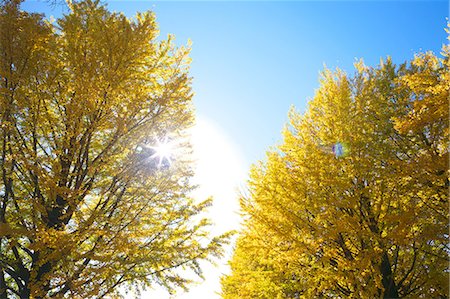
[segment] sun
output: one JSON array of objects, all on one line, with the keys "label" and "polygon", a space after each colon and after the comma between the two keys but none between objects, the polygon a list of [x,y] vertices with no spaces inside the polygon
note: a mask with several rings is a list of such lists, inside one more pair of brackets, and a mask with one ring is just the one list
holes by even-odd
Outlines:
[{"label": "sun", "polygon": [[171,158],[173,154],[174,150],[173,145],[170,141],[169,143],[167,136],[163,141],[157,141],[157,145],[149,147],[154,150],[154,154],[149,158],[154,158],[159,159],[158,166],[160,168],[164,161],[165,161],[170,165],[172,162]]},{"label": "sun", "polygon": [[156,144],[152,145],[148,145],[138,146],[137,150],[140,152],[144,151],[148,156],[147,160],[148,162],[152,161],[152,165],[154,165],[153,162],[156,161],[156,166],[159,168],[169,166],[172,164],[172,159],[175,153],[175,146],[173,141],[170,141],[168,137],[161,140],[157,139]]}]

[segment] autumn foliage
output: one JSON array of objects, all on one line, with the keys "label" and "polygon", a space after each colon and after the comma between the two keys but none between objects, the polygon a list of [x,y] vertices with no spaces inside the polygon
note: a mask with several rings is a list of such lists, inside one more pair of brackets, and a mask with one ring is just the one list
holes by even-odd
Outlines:
[{"label": "autumn foliage", "polygon": [[360,62],[355,65],[357,71],[351,76],[339,70],[323,72],[319,88],[303,116],[293,110],[289,114],[290,122],[283,134],[284,140],[282,144],[268,152],[266,160],[253,167],[249,184],[249,195],[242,198],[242,209],[246,219],[245,228],[237,242],[234,256],[230,263],[232,272],[222,280],[224,298],[447,298],[449,291],[449,173],[448,169],[450,64],[448,46],[444,46],[441,58],[429,52],[416,55],[411,62],[395,66],[389,58],[375,68],[369,67]]},{"label": "autumn foliage", "polygon": [[[0,11],[0,298],[100,298],[117,296],[118,287],[125,285],[142,286],[162,285],[170,290],[189,285],[185,274],[191,271],[201,275],[199,261],[221,254],[222,244],[227,238],[211,238],[206,229],[208,222],[198,216],[211,202],[199,203],[190,198],[192,173],[186,129],[193,124],[192,95],[188,73],[188,48],[174,48],[171,38],[158,42],[155,18],[152,13],[141,13],[131,20],[119,13],[112,13],[96,1],[76,1],[70,7],[70,13],[52,23],[43,19],[43,15],[26,13],[20,10],[20,0],[1,1]],[[155,163],[155,154],[149,147],[163,140],[176,141],[182,154],[171,158],[171,163]]]}]

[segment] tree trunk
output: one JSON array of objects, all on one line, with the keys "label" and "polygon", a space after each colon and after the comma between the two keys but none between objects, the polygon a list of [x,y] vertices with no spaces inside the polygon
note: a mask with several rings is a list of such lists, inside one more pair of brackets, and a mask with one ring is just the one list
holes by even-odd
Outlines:
[{"label": "tree trunk", "polygon": [[7,298],[7,295],[6,284],[3,269],[0,269],[0,298]]},{"label": "tree trunk", "polygon": [[383,254],[380,268],[382,276],[382,283],[384,288],[383,297],[384,298],[386,299],[391,298],[399,298],[397,285],[395,283],[389,260],[389,258],[386,252],[383,253]]}]

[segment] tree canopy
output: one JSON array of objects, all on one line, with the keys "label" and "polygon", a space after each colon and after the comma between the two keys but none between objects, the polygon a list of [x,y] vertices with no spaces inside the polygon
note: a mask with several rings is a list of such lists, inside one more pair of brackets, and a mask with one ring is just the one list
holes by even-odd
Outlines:
[{"label": "tree canopy", "polygon": [[[172,37],[157,42],[158,31],[153,12],[140,13],[130,20],[122,14],[109,12],[99,1],[75,1],[70,6],[70,12],[55,22],[45,20],[43,15],[21,11],[19,0],[4,0],[0,5],[0,228],[0,298],[98,298],[118,296],[118,287],[125,284],[142,287],[158,284],[170,289],[187,286],[190,280],[184,275],[189,270],[201,275],[199,262],[220,255],[227,236],[211,238],[207,231],[208,221],[198,215],[210,204],[209,200],[200,203],[189,196],[193,188],[190,179],[193,174],[187,130],[193,123],[191,80],[188,73],[189,48],[173,46]],[[175,152],[170,154],[160,150],[170,142]]]},{"label": "tree canopy", "polygon": [[448,103],[450,86],[449,47],[444,45],[441,58],[429,52],[416,55],[412,61],[397,66],[389,59],[383,60],[378,67],[367,67],[362,61],[355,64],[356,72],[351,76],[340,70],[323,72],[320,85],[303,116],[293,110],[289,114],[290,121],[283,134],[284,140],[281,145],[269,151],[266,159],[253,167],[248,185],[249,193],[242,198],[241,206],[247,220],[230,263],[232,272],[222,279],[222,298],[447,298],[449,291],[449,173],[448,166],[449,126]]}]

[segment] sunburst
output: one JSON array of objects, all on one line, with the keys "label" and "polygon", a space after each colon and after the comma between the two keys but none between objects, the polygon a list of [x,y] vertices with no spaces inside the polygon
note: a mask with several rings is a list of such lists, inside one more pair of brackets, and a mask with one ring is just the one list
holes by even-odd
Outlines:
[{"label": "sunburst", "polygon": [[158,159],[158,169],[162,166],[165,161],[170,165],[171,165],[172,161],[171,157],[172,158],[174,150],[173,143],[169,141],[167,137],[165,137],[162,141],[158,140],[157,139],[157,144],[153,146],[147,146],[155,152],[150,156],[150,159]]}]

